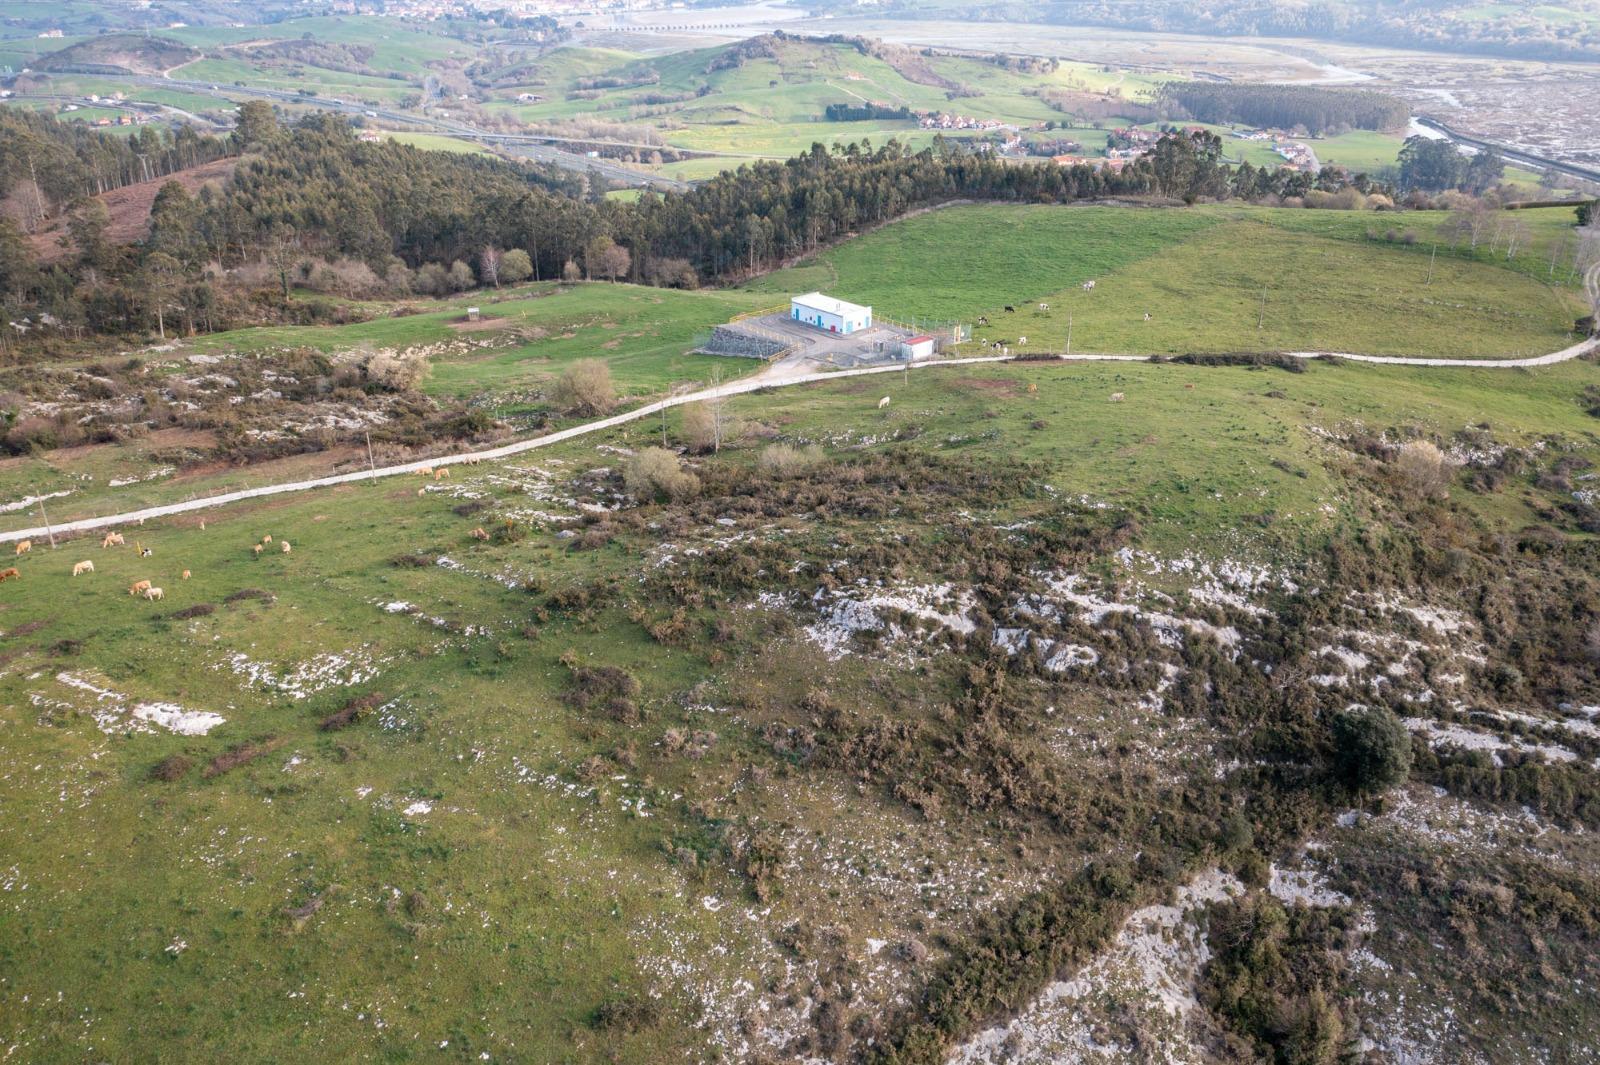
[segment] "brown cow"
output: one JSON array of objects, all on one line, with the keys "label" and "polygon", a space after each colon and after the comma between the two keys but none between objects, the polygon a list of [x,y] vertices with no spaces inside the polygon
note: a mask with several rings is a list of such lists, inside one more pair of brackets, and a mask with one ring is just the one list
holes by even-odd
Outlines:
[{"label": "brown cow", "polygon": [[125,541],[121,534],[114,532],[108,532],[102,541],[101,547],[103,549],[115,546],[123,545]]},{"label": "brown cow", "polygon": [[449,478],[449,472],[448,468],[440,468],[435,471],[434,476],[435,481]]},{"label": "brown cow", "polygon": [[183,570],[181,575],[181,579],[186,580],[190,579],[191,571],[187,569]]},{"label": "brown cow", "polygon": [[32,546],[32,540],[22,540],[15,545],[15,555],[18,556],[31,552]]},{"label": "brown cow", "polygon": [[253,545],[253,551],[255,555],[259,556],[262,552],[264,548],[262,544]]},{"label": "brown cow", "polygon": [[150,589],[152,582],[147,579],[136,582],[129,587],[129,596],[135,596]]},{"label": "brown cow", "polygon": [[475,539],[482,541],[486,541],[489,539],[489,535],[482,527],[478,527],[471,531],[471,536]]},{"label": "brown cow", "polygon": [[281,541],[281,552],[286,554],[292,552],[292,547],[289,541]]},{"label": "brown cow", "polygon": [[74,577],[86,572],[93,573],[95,569],[93,562],[88,560],[84,560],[77,563],[73,566],[72,573]]},{"label": "brown cow", "polygon": [[0,582],[15,578],[20,580],[20,572],[17,567],[12,567],[0,572]]}]

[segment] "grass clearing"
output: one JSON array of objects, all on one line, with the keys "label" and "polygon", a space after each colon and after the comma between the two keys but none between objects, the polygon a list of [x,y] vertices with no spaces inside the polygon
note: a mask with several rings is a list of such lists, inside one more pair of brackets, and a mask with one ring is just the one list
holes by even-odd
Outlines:
[{"label": "grass clearing", "polygon": [[[1432,239],[1445,217],[1436,211],[1388,214],[1215,206],[1179,210],[985,205],[951,207],[902,220],[754,283],[749,289],[774,295],[813,288],[873,306],[881,317],[972,322],[984,314],[992,324],[974,336],[1027,342],[1028,350],[1065,350],[1068,313],[1073,316],[1074,350],[1119,353],[1311,350],[1477,357],[1544,353],[1566,346],[1581,304],[1552,263],[1571,238],[1571,212],[1559,208],[1507,215],[1530,229],[1524,253],[1508,263],[1482,246],[1474,258],[1445,247],[1431,265]],[[1092,294],[1078,288],[1089,279],[1098,282]]]}]

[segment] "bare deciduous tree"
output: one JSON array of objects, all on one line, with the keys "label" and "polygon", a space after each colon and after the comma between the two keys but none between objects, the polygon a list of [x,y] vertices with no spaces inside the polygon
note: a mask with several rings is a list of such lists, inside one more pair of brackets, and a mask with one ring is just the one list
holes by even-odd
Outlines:
[{"label": "bare deciduous tree", "polygon": [[500,288],[500,281],[502,261],[502,252],[497,248],[491,245],[487,245],[480,251],[479,262],[479,276],[483,283],[492,285],[496,288]]}]

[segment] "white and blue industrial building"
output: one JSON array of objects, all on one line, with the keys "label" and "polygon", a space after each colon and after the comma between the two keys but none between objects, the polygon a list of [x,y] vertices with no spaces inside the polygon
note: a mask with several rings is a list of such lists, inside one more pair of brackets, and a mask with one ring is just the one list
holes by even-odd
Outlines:
[{"label": "white and blue industrial building", "polygon": [[793,297],[791,303],[791,319],[828,332],[846,335],[870,328],[872,324],[872,308],[846,302],[817,292]]}]

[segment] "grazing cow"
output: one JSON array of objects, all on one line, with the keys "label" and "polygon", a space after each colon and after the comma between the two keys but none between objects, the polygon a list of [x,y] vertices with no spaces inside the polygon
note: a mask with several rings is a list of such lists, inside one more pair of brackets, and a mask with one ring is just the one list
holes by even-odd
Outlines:
[{"label": "grazing cow", "polygon": [[877,405],[880,410],[888,407],[891,402],[891,397],[887,396],[884,396]]},{"label": "grazing cow", "polygon": [[419,488],[416,493],[418,497],[422,497],[426,495],[426,491],[425,488]]},{"label": "grazing cow", "polygon": [[286,554],[292,552],[292,545],[287,541],[281,541],[281,552]]},{"label": "grazing cow", "polygon": [[1042,302],[1038,305],[1040,312],[1049,312],[1049,304]]},{"label": "grazing cow", "polygon": [[434,480],[447,479],[449,476],[449,470],[446,468],[440,468],[435,471],[434,476]]},{"label": "grazing cow", "polygon": [[1007,305],[1002,309],[1007,313],[1015,313],[1015,307],[1011,305]]},{"label": "grazing cow", "polygon": [[86,572],[91,573],[95,571],[93,561],[85,560],[75,564],[72,569],[72,576],[75,577]]},{"label": "grazing cow", "polygon": [[31,552],[32,546],[32,540],[22,540],[16,544],[14,552],[16,556]]},{"label": "grazing cow", "polygon": [[980,316],[977,320],[977,324],[981,326],[987,326],[990,324],[988,318],[985,316]]},{"label": "grazing cow", "polygon": [[206,523],[204,519],[202,519],[199,524],[199,528],[202,532],[206,530]]},{"label": "grazing cow", "polygon": [[265,547],[261,544],[253,545],[253,551],[256,556],[259,556],[263,551]]},{"label": "grazing cow", "polygon": [[19,569],[15,567],[11,567],[0,572],[0,583],[13,578],[20,579],[20,573]]},{"label": "grazing cow", "polygon": [[164,590],[159,587],[149,587],[144,590],[144,597],[150,601],[158,601],[164,599]]},{"label": "grazing cow", "polygon": [[190,579],[191,575],[191,571],[187,569],[183,570],[181,575],[181,579],[186,580]]},{"label": "grazing cow", "polygon": [[489,539],[489,535],[482,527],[478,527],[471,531],[471,537],[480,541],[486,541]]},{"label": "grazing cow", "polygon": [[144,558],[148,558],[153,556],[153,550],[136,542],[136,548],[138,556]]},{"label": "grazing cow", "polygon": [[1110,402],[1117,403],[1123,402],[1125,398],[1124,393],[1119,392],[1110,394]]},{"label": "grazing cow", "polygon": [[125,543],[124,537],[120,533],[112,532],[108,532],[102,541],[101,547],[103,549],[115,546],[119,546]]},{"label": "grazing cow", "polygon": [[1026,345],[1028,337],[1024,336],[1019,336],[1018,341],[1017,341],[1019,345]]},{"label": "grazing cow", "polygon": [[1143,313],[1143,321],[1147,322],[1152,320],[1152,315],[1148,312]]},{"label": "grazing cow", "polygon": [[1192,382],[1184,385],[1185,390],[1192,390],[1196,387]]},{"label": "grazing cow", "polygon": [[1085,292],[1093,291],[1096,286],[1096,282],[1093,280],[1088,280],[1083,283],[1082,288]]},{"label": "grazing cow", "polygon": [[273,538],[271,534],[266,534],[262,539],[262,544],[267,544],[272,542]]},{"label": "grazing cow", "polygon": [[427,477],[433,476],[434,472],[435,472],[433,466],[423,466],[418,471],[422,476]]},{"label": "grazing cow", "polygon": [[129,596],[135,596],[143,592],[147,592],[153,583],[147,579],[136,582],[129,587]]}]

